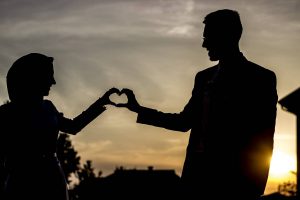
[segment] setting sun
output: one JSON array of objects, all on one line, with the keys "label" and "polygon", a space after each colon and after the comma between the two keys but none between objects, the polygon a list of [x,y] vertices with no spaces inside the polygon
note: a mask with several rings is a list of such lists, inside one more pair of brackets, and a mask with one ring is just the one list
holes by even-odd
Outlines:
[{"label": "setting sun", "polygon": [[270,176],[274,178],[280,179],[288,177],[291,173],[291,171],[296,171],[296,159],[291,156],[285,153],[278,151],[274,151],[271,161],[270,172]]}]

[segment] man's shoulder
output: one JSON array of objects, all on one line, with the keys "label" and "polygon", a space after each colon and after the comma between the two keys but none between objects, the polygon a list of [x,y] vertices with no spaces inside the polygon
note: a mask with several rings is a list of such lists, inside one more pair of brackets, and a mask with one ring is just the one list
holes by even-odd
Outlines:
[{"label": "man's shoulder", "polygon": [[3,104],[0,107],[0,119],[3,123],[4,122],[8,119],[11,117],[9,116],[13,116],[15,111],[12,104],[9,102],[7,102]]},{"label": "man's shoulder", "polygon": [[3,112],[7,112],[10,108],[11,110],[11,103],[7,102],[1,105],[0,106],[0,112],[2,113]]},{"label": "man's shoulder", "polygon": [[218,71],[218,65],[213,65],[215,66],[211,66],[204,69],[198,72],[197,71],[196,78],[197,79],[202,77],[206,77],[211,75],[215,73],[216,71],[217,69]]},{"label": "man's shoulder", "polygon": [[246,66],[245,66],[247,70],[248,71],[260,76],[276,76],[274,71],[273,71],[267,67],[260,65],[251,61],[246,60],[248,61],[246,61]]}]

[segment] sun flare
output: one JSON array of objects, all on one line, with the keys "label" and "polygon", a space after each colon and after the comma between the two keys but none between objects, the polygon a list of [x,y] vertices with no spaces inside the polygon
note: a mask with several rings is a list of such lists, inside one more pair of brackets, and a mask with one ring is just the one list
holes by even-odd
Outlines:
[{"label": "sun flare", "polygon": [[271,157],[270,175],[271,176],[275,178],[283,178],[289,176],[291,173],[291,171],[296,171],[296,159],[289,155],[285,153],[278,151],[274,151],[273,154],[272,159]]}]

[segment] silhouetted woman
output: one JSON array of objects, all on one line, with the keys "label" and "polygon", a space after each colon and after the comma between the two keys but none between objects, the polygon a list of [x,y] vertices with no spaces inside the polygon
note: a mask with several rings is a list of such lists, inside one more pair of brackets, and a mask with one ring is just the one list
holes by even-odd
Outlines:
[{"label": "silhouetted woman", "polygon": [[56,155],[56,145],[59,132],[63,132],[73,134],[77,133],[105,110],[104,104],[114,104],[109,100],[109,96],[114,93],[119,91],[113,87],[87,109],[74,119],[65,118],[56,108],[52,102],[43,98],[49,94],[50,87],[56,83],[54,77],[53,58],[37,53],[32,53],[22,57],[15,61],[9,70],[7,76],[7,86],[10,102],[0,107],[0,133],[2,169],[2,177],[5,181],[3,185],[5,199],[13,200],[17,199],[44,200],[68,200],[68,193],[66,179]]}]

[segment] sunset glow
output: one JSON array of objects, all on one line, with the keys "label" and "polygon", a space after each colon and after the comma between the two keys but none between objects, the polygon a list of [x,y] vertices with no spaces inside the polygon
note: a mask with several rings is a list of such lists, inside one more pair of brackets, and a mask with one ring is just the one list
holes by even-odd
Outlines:
[{"label": "sunset glow", "polygon": [[284,179],[288,178],[291,174],[292,171],[296,171],[296,160],[292,156],[287,154],[280,151],[275,151],[273,154],[271,161],[270,174],[270,178],[277,179]]}]

